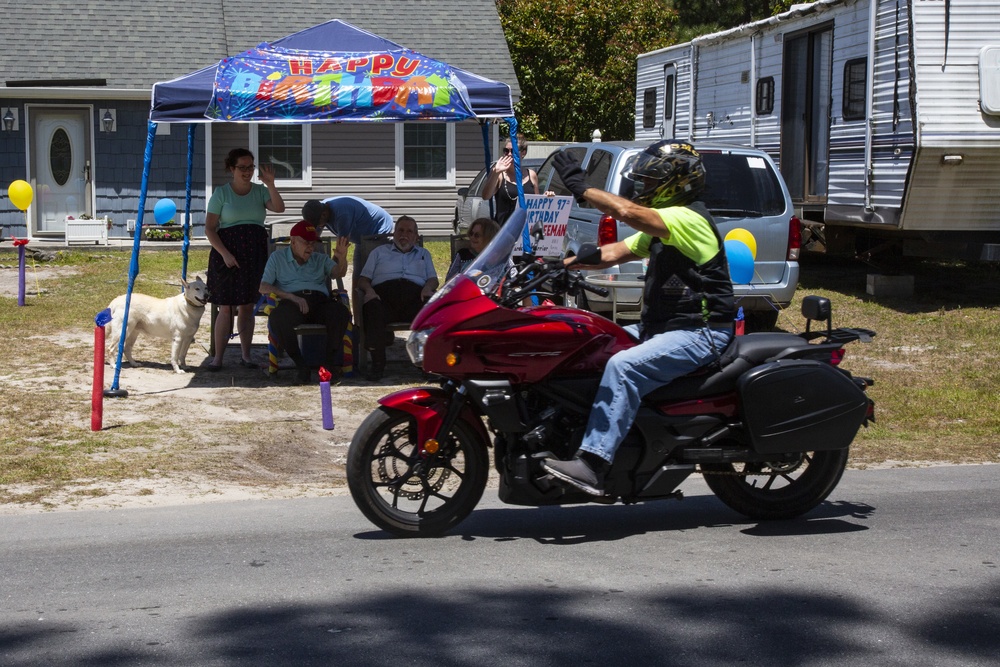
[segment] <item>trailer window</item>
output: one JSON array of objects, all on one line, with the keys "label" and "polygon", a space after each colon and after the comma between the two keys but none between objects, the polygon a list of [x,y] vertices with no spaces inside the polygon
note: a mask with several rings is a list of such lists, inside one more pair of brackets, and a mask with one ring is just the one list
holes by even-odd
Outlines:
[{"label": "trailer window", "polygon": [[770,76],[763,78],[757,80],[756,87],[755,107],[757,115],[769,115],[773,112],[774,104],[774,77]]},{"label": "trailer window", "polygon": [[657,92],[655,86],[644,90],[643,103],[643,128],[651,128],[655,127],[656,117]]},{"label": "trailer window", "polygon": [[672,64],[665,67],[664,79],[665,87],[663,120],[668,121],[672,120],[674,116],[674,102],[675,92],[676,68]]},{"label": "trailer window", "polygon": [[844,76],[842,114],[844,120],[863,120],[866,115],[866,94],[867,58],[858,58],[846,62],[844,68]]}]

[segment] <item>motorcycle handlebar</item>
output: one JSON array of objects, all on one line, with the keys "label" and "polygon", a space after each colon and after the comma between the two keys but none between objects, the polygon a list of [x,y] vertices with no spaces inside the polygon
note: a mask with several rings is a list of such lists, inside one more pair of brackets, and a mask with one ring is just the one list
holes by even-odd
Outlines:
[{"label": "motorcycle handlebar", "polygon": [[581,280],[581,286],[584,290],[595,294],[600,296],[605,297],[609,296],[610,292],[607,288],[600,287],[593,285],[585,280]]}]

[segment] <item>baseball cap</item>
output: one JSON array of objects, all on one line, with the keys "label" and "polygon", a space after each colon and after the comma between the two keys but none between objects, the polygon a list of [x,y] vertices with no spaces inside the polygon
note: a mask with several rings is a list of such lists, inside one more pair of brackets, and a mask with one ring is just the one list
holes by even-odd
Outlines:
[{"label": "baseball cap", "polygon": [[293,226],[290,232],[290,236],[295,236],[303,238],[304,240],[314,242],[320,239],[313,224],[305,220],[302,220]]}]

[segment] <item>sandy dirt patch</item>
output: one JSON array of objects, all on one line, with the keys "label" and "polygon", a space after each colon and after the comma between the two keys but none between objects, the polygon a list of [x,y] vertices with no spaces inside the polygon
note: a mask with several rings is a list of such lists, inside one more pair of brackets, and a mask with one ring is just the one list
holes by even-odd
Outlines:
[{"label": "sandy dirt patch", "polygon": [[[388,351],[389,364],[385,379],[377,384],[349,376],[331,388],[335,429],[323,429],[319,382],[297,387],[291,362],[285,357],[276,376],[267,376],[266,318],[256,317],[253,352],[258,368],[241,367],[238,343],[228,346],[224,370],[208,373],[209,315],[207,309],[187,358],[189,373],[175,374],[169,364],[169,342],[140,335],[133,352],[140,366],[132,369],[123,359],[117,386],[129,392],[126,398],[104,398],[101,432],[110,446],[91,455],[95,459],[137,455],[155,462],[138,477],[121,481],[81,480],[59,487],[35,501],[31,484],[0,489],[26,501],[0,504],[0,513],[127,507],[258,498],[282,498],[346,493],[344,470],[348,446],[358,426],[377,406],[377,398],[399,389],[422,384],[421,374],[408,362],[402,331]],[[5,391],[24,392],[28,406],[44,393],[48,402],[56,391],[65,409],[46,409],[39,432],[57,428],[61,436],[91,438],[91,398],[94,339],[92,330],[24,337],[11,352],[16,357],[0,368],[0,384]],[[26,284],[28,296],[35,297],[35,279],[44,295],[47,280],[51,285],[76,271],[70,267],[40,267],[33,273],[29,260]],[[18,296],[17,268],[6,261],[0,269],[0,295]],[[107,343],[103,387],[113,386],[117,350]],[[154,467],[157,455],[170,462],[161,469]],[[48,444],[39,436],[39,447]]]}]

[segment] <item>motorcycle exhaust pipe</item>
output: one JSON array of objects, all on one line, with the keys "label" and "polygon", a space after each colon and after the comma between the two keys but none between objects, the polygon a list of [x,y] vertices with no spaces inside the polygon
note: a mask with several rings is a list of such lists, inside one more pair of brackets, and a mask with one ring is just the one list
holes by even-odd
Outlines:
[{"label": "motorcycle exhaust pipe", "polygon": [[723,425],[708,433],[700,439],[700,444],[704,446],[710,446],[725,438],[733,433],[733,425]]}]

